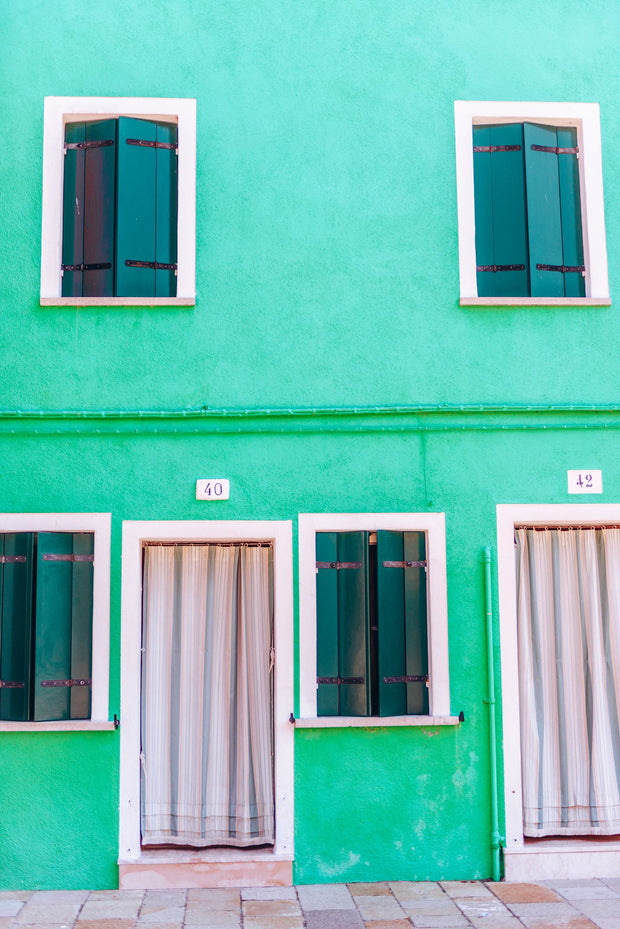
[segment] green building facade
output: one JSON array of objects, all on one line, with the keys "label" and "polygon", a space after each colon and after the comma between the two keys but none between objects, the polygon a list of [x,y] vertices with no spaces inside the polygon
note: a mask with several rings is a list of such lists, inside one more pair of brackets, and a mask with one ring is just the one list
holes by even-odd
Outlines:
[{"label": "green building facade", "polygon": [[[606,726],[597,722],[590,671],[572,683],[584,693],[586,744],[612,756],[617,739],[614,557],[601,538],[620,524],[618,353],[620,326],[614,314],[620,215],[620,177],[613,130],[619,119],[615,3],[560,2],[389,4],[227,0],[86,4],[28,0],[5,10],[3,206],[0,447],[4,464],[0,508],[2,611],[0,714],[2,888],[90,888],[347,881],[513,878],[617,874],[620,826],[589,810],[585,827],[524,826],[522,767],[534,756],[524,722],[527,669],[517,599],[537,599],[521,573],[515,584],[514,530],[549,527],[555,542],[586,526],[601,557]],[[227,594],[237,603],[233,645],[221,653],[235,673],[220,686],[237,713],[213,783],[205,765],[227,710],[214,708],[219,659],[206,671],[211,640],[224,623],[211,601],[213,559],[230,550],[240,561],[267,548],[252,585],[239,566]],[[165,813],[155,784],[171,756],[195,808],[208,809],[214,782],[224,832],[184,831],[182,801]],[[250,827],[245,839],[231,797],[246,778]],[[266,635],[242,672],[241,640],[252,640],[264,605]],[[206,587],[187,580],[180,562],[203,554]],[[548,696],[545,657],[533,663],[533,690]],[[548,749],[546,716],[537,751],[567,756],[567,736]],[[195,640],[200,599],[207,599],[207,640]],[[559,618],[554,629],[558,666],[568,667]],[[65,251],[76,228],[97,245]],[[103,188],[100,159],[106,152],[115,173]],[[104,263],[112,284],[85,285]],[[150,789],[157,824],[146,844]],[[561,808],[575,800],[561,772]],[[167,750],[158,742],[171,703]],[[158,549],[170,553],[170,572],[158,566]],[[168,649],[172,684],[158,662]],[[106,139],[87,133],[107,119]],[[242,729],[251,761],[239,761]],[[156,244],[142,250],[145,228]]]}]

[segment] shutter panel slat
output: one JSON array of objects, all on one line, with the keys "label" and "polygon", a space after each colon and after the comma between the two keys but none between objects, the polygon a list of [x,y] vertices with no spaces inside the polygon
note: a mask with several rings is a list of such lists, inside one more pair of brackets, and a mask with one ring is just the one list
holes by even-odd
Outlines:
[{"label": "shutter panel slat", "polygon": [[405,653],[405,575],[409,569],[398,567],[384,566],[384,561],[403,562],[404,558],[403,533],[395,531],[377,531],[377,609],[378,643],[379,709],[380,716],[403,715],[407,712],[407,687],[406,683],[386,682],[385,678],[401,677],[406,674]]},{"label": "shutter panel slat", "polygon": [[560,266],[564,264],[563,255],[558,160],[559,156],[554,153],[533,150],[532,145],[556,148],[558,144],[557,131],[554,127],[525,123],[523,127],[527,181],[527,198],[531,295],[535,297],[564,297],[564,276],[562,272],[537,269],[537,264]]},{"label": "shutter panel slat", "polygon": [[157,125],[152,121],[123,117],[118,119],[117,228],[116,283],[117,296],[155,296],[155,268],[126,266],[126,260],[155,264],[156,259],[156,148],[127,143],[128,139],[157,142]]},{"label": "shutter panel slat", "polygon": [[[92,679],[92,623],[93,601],[93,561],[76,561],[72,566],[71,674],[69,678],[87,680]],[[70,718],[75,719],[85,719],[90,717],[91,709],[91,687],[87,686],[70,687]],[[73,538],[73,552],[77,555],[94,555],[94,538],[92,533],[74,533]]]},{"label": "shutter panel slat", "polygon": [[84,188],[84,264],[109,264],[109,268],[88,270],[83,272],[83,296],[112,296],[114,292],[115,187],[117,119],[86,123],[86,142],[114,140],[114,144],[85,149]]},{"label": "shutter panel slat", "polygon": [[359,716],[370,715],[371,704],[370,656],[369,576],[368,563],[368,532],[342,532],[338,534],[338,561],[344,563],[361,563],[362,567],[346,568],[337,571],[338,581],[339,672],[341,678],[362,678],[364,683],[344,683],[340,685],[340,716]]},{"label": "shutter panel slat", "polygon": [[[156,153],[156,262],[163,264],[177,264],[177,202],[178,180],[178,157],[174,148],[157,148]],[[174,270],[157,269],[155,276],[156,296],[176,296],[176,276]],[[157,142],[177,146],[177,126],[173,124],[158,123],[156,128]]]},{"label": "shutter panel slat", "polygon": [[49,561],[44,559],[44,554],[73,554],[73,535],[69,533],[44,533],[38,533],[37,558],[34,690],[34,720],[62,720],[70,718],[70,687],[43,687],[40,682],[51,680],[65,680],[71,678],[72,569],[73,565],[68,561]]},{"label": "shutter panel slat", "polygon": [[[491,160],[491,152],[474,152],[475,231],[476,264],[486,266],[495,264],[492,199]],[[477,271],[477,292],[479,297],[495,296],[495,274]],[[490,126],[473,126],[473,148],[488,148],[490,144]]]},{"label": "shutter panel slat", "polygon": [[[317,620],[317,677],[337,678],[339,669],[338,660],[338,584],[337,571],[333,569],[319,569],[316,574]],[[319,716],[337,716],[339,712],[339,688],[337,684],[319,684],[317,688],[317,712]],[[333,563],[337,561],[337,533],[316,533],[316,561]]]},{"label": "shutter panel slat", "polygon": [[0,550],[3,556],[10,558],[18,557],[26,560],[17,562],[11,561],[0,564],[0,617],[1,625],[0,648],[0,677],[2,681],[23,684],[23,687],[0,687],[0,719],[21,721],[29,719],[30,691],[30,653],[32,610],[33,546],[33,533],[7,533],[0,536]]},{"label": "shutter panel slat", "polygon": [[[557,156],[559,173],[563,255],[564,266],[573,267],[583,266],[584,258],[578,160],[576,154],[563,153]],[[566,297],[585,297],[585,280],[581,272],[565,272],[564,277],[564,291]],[[568,127],[557,129],[557,143],[560,148],[577,148],[577,129]]]},{"label": "shutter panel slat", "polygon": [[[64,154],[63,224],[62,265],[81,265],[84,260],[84,187],[85,149],[68,149]],[[64,270],[62,277],[62,296],[82,296],[83,272]],[[85,142],[85,122],[67,124],[65,128],[65,142],[70,143]]]},{"label": "shutter panel slat", "polygon": [[[427,609],[427,573],[423,567],[404,569],[405,605],[406,671],[406,675],[415,676],[428,675],[428,632]],[[425,681],[407,683],[407,714],[427,715],[429,711],[428,689]],[[421,532],[404,532],[404,556],[406,561],[426,561],[425,533]]]}]

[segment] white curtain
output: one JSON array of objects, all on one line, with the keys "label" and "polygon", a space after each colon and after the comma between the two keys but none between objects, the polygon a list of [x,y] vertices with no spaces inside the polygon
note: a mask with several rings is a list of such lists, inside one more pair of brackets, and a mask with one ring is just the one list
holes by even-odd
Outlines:
[{"label": "white curtain", "polygon": [[271,550],[265,545],[147,545],[144,554],[142,683],[142,843],[197,846],[220,845],[247,846],[274,843],[273,758],[271,662],[272,613]]},{"label": "white curtain", "polygon": [[521,740],[524,817],[524,833],[529,836],[564,835],[608,835],[620,832],[620,528],[535,530],[521,528],[516,531],[516,550]]}]

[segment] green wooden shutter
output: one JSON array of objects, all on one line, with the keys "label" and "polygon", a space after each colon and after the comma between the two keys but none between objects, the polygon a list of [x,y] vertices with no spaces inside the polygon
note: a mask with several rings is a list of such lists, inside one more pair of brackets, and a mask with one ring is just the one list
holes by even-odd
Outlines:
[{"label": "green wooden shutter", "polygon": [[340,716],[358,716],[371,715],[370,628],[368,546],[368,532],[340,532],[338,536],[338,563],[345,565],[361,565],[357,567],[343,567],[337,571],[338,579],[339,673],[344,682],[340,685]]},{"label": "green wooden shutter", "polygon": [[0,533],[0,675],[3,685],[0,689],[0,720],[28,720],[31,694],[30,666],[32,602],[33,556],[33,533]]},{"label": "green wooden shutter", "polygon": [[427,618],[426,607],[426,573],[424,564],[407,564],[425,562],[425,537],[423,532],[377,531],[377,613],[378,637],[379,715],[428,714],[428,691],[426,680],[406,681],[407,677],[428,678]]},{"label": "green wooden shutter", "polygon": [[156,268],[156,265],[176,265],[177,187],[176,125],[160,124],[147,120],[119,117],[117,204],[117,234],[116,289],[118,296],[176,296],[176,277],[173,268]]},{"label": "green wooden shutter", "polygon": [[[337,570],[329,567],[321,567],[317,565],[316,582],[317,660],[317,715],[322,716],[337,716],[339,712],[339,688],[337,683],[320,682],[326,679],[337,681],[339,675],[338,652],[338,583]],[[316,533],[316,559],[318,564],[332,564],[337,562],[337,533]]]},{"label": "green wooden shutter", "polygon": [[479,296],[524,296],[528,294],[528,252],[523,140],[523,128],[521,124],[473,126],[477,285]]},{"label": "green wooden shutter", "polygon": [[370,714],[371,701],[368,536],[367,532],[317,533],[316,540],[317,566],[317,711],[319,715],[365,716]]},{"label": "green wooden shutter", "polygon": [[73,670],[88,671],[88,676],[81,679],[90,681],[90,660],[86,653],[89,647],[92,625],[92,535],[83,534],[43,532],[38,534],[37,557],[34,669],[34,720],[57,720],[84,717],[86,707],[91,703],[81,695],[72,700],[72,687],[68,682],[74,679]]},{"label": "green wooden shutter", "polygon": [[[580,190],[579,177],[579,165],[577,154],[562,153],[557,155],[559,170],[563,252],[564,265],[570,267],[584,267],[584,258]],[[564,289],[566,297],[585,297],[585,277],[581,271],[564,273]],[[557,128],[557,143],[559,148],[577,149],[577,132],[575,128]]]},{"label": "green wooden shutter", "polygon": [[[158,147],[156,151],[156,263],[166,265],[177,265],[178,162],[177,147],[177,124],[157,123],[157,143],[168,147]],[[176,285],[177,277],[174,269],[156,269],[156,296],[176,296],[177,289]]]},{"label": "green wooden shutter", "polygon": [[530,267],[531,295],[545,297],[564,297],[564,280],[562,271],[544,270],[538,266],[563,267],[562,233],[558,157],[555,153],[545,152],[532,147],[556,148],[557,144],[557,132],[554,127],[525,123],[524,129],[525,159],[526,163],[528,223],[530,250],[529,257]]},{"label": "green wooden shutter", "polygon": [[[114,292],[114,224],[116,157],[116,119],[93,122],[68,123],[65,129],[65,142],[63,204],[62,296],[112,296]],[[70,270],[78,265],[84,270]]]}]

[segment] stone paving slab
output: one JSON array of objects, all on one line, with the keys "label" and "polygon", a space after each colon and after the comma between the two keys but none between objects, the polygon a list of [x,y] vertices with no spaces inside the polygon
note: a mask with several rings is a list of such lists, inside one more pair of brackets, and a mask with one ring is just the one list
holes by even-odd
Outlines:
[{"label": "stone paving slab", "polygon": [[80,891],[0,891],[0,929],[429,929],[620,929],[620,878],[511,883],[465,881],[423,882],[394,882],[306,885],[291,887],[224,889],[188,889]]}]

